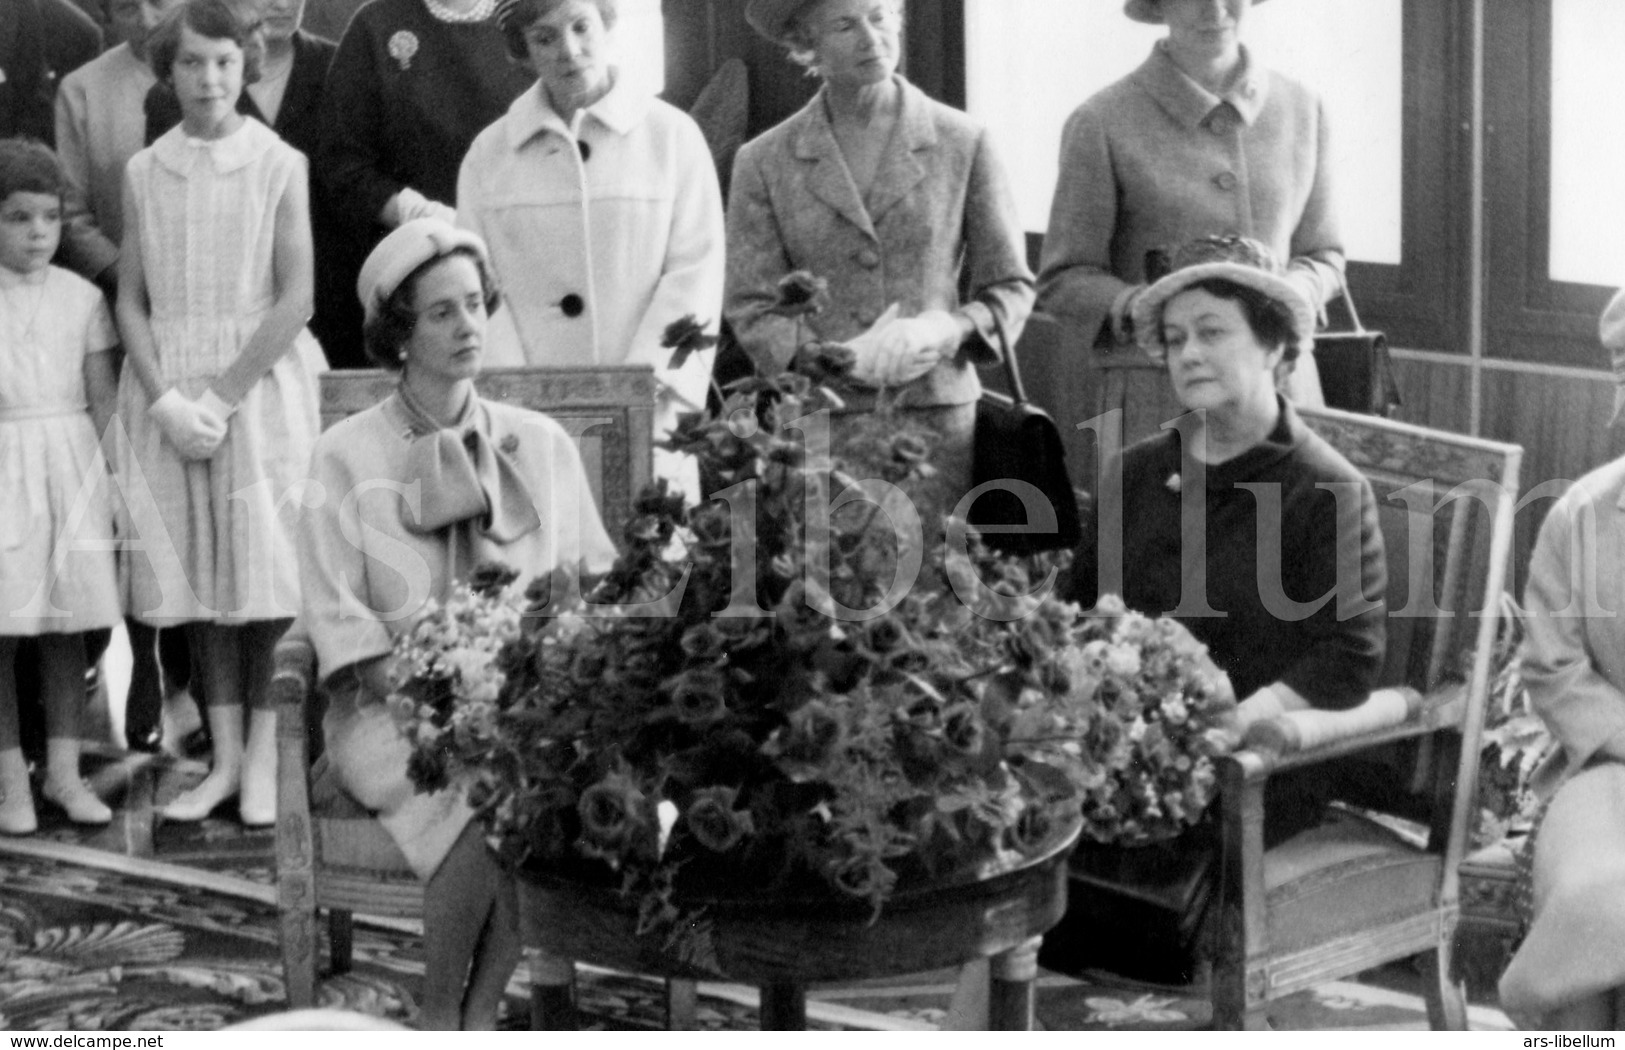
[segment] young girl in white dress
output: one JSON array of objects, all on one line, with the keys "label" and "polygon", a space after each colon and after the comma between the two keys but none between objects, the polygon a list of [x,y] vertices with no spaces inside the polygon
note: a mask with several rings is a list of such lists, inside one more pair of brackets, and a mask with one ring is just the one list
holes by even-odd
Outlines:
[{"label": "young girl in white dress", "polygon": [[37,818],[26,763],[19,744],[18,697],[15,676],[19,640],[36,638],[48,738],[47,771],[40,793],[81,824],[107,824],[112,813],[80,778],[78,721],[86,667],[85,632],[118,624],[122,614],[112,549],[112,520],[98,439],[112,413],[115,380],[111,353],[118,340],[101,293],[90,283],[49,263],[60,241],[64,180],[55,157],[38,143],[0,139],[0,484],[6,495],[0,518],[0,833],[23,836],[36,830]]},{"label": "young girl in white dress", "polygon": [[117,451],[128,545],[127,605],[131,615],[156,627],[188,623],[213,743],[212,769],[206,778],[161,811],[170,820],[200,820],[235,795],[243,823],[261,827],[275,822],[275,711],[266,702],[274,645],[300,605],[294,532],[312,444],[319,429],[316,375],[326,367],[319,347],[304,326],[311,313],[313,260],[304,157],[262,124],[236,112],[237,97],[258,72],[254,32],[224,0],[184,0],[157,29],[149,45],[155,71],[173,85],[183,120],[126,166],[125,228],[117,312],[127,356],[118,401],[129,440]]}]

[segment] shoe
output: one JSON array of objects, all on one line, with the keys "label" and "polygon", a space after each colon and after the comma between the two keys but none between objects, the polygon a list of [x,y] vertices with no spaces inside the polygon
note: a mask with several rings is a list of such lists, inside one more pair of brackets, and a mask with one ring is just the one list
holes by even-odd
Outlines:
[{"label": "shoe", "polygon": [[161,811],[161,816],[168,821],[187,823],[198,822],[210,816],[217,808],[238,795],[238,787],[234,784],[223,792],[215,785],[211,783],[212,777],[206,777],[200,784],[179,796]]},{"label": "shoe", "polygon": [[135,727],[126,727],[126,743],[129,751],[152,754],[156,754],[162,750],[163,735],[161,726],[154,726],[143,730]]},{"label": "shoe", "polygon": [[0,797],[0,835],[11,836],[24,836],[31,835],[37,831],[38,823],[31,795],[25,791],[17,794]]},{"label": "shoe", "polygon": [[43,798],[61,808],[73,823],[88,826],[102,826],[111,822],[113,812],[89,787],[83,780],[75,780],[66,784],[60,784],[47,776],[40,788],[40,793]]}]

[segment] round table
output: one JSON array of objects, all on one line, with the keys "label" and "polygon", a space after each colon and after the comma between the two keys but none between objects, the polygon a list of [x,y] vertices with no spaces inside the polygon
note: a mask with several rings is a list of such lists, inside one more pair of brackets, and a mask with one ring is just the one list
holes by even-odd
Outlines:
[{"label": "round table", "polygon": [[806,1027],[806,988],[822,983],[853,981],[938,969],[990,958],[990,1029],[1029,1030],[1032,1022],[1033,986],[1042,936],[1066,911],[1067,859],[1080,831],[1076,824],[1060,833],[1037,855],[967,875],[964,879],[896,891],[876,919],[863,903],[833,897],[704,901],[717,963],[715,971],[675,959],[663,949],[659,935],[638,936],[636,907],[611,888],[531,871],[521,873],[519,896],[524,943],[538,954],[543,972],[533,974],[539,1027],[573,1027],[570,964],[547,960],[576,960],[623,971],[657,975],[673,981],[669,1009],[680,1025],[682,1011],[692,1009],[694,979],[725,980],[756,985],[761,991],[762,1030],[797,1030]]}]

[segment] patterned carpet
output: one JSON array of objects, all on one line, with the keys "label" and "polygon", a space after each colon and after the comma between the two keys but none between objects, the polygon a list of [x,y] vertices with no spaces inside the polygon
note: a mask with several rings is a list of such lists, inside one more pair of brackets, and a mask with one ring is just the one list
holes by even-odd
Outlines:
[{"label": "patterned carpet", "polygon": [[[277,946],[270,832],[244,830],[227,811],[195,825],[164,824],[152,812],[204,772],[196,762],[104,755],[86,766],[99,791],[122,807],[112,827],[86,832],[43,810],[41,834],[25,839],[0,839],[0,1030],[209,1030],[283,1010],[285,994]],[[1190,1030],[1208,1026],[1209,1006],[1191,990],[1127,984],[1109,979],[1079,980],[1045,972],[1039,981],[1037,1017],[1050,1030]],[[1427,1028],[1417,976],[1402,965],[1284,998],[1269,1009],[1272,1026],[1288,1030],[1399,1030]],[[410,927],[362,921],[356,923],[353,972],[321,981],[320,1004],[411,1024],[421,985],[421,941]],[[956,973],[941,972],[812,992],[809,1024],[823,1029],[935,1029],[945,1016]],[[652,980],[578,967],[578,999],[588,1027],[612,1030],[657,1029],[662,1023],[661,985]],[[740,985],[703,984],[698,1020],[706,1029],[756,1029],[756,992]],[[529,1022],[523,968],[510,987],[506,1026],[520,1028]],[[1476,1029],[1507,1030],[1511,1026],[1498,1011],[1475,1006],[1471,1020]]]}]

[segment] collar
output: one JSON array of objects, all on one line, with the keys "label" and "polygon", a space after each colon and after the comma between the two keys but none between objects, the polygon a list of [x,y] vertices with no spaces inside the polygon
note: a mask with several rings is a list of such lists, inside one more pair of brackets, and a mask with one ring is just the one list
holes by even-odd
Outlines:
[{"label": "collar", "polygon": [[579,113],[575,130],[571,129],[551,104],[544,87],[539,80],[512,103],[508,111],[508,139],[510,148],[517,149],[536,136],[550,132],[572,140],[579,137],[579,129],[589,117],[615,134],[623,136],[629,133],[644,119],[652,104],[651,98],[630,86],[629,78],[619,75],[617,70],[611,89],[599,100]]},{"label": "collar", "polygon": [[[937,131],[925,94],[900,74],[894,74],[893,78],[901,90],[898,120],[893,135],[910,152],[936,146]],[[801,128],[795,138],[795,156],[804,159],[818,159],[838,150],[826,99],[827,88],[821,88],[800,113]]]},{"label": "collar", "polygon": [[245,167],[261,156],[280,139],[258,119],[246,116],[240,128],[219,140],[206,141],[191,138],[184,133],[182,125],[177,125],[156,140],[151,147],[157,160],[174,172],[184,177],[190,175],[196,165],[207,159],[217,174],[225,174]]},{"label": "collar", "polygon": [[1280,412],[1276,425],[1264,440],[1242,453],[1222,463],[1203,465],[1208,487],[1228,489],[1238,482],[1246,480],[1294,453],[1305,441],[1309,432],[1290,403],[1277,393],[1277,402]]},{"label": "collar", "polygon": [[1174,119],[1189,129],[1199,129],[1217,108],[1227,103],[1240,117],[1244,124],[1251,126],[1261,113],[1267,94],[1269,74],[1254,58],[1246,46],[1241,46],[1240,67],[1230,86],[1221,97],[1208,91],[1182,71],[1168,53],[1164,41],[1159,41],[1148,58],[1131,76]]},{"label": "collar", "polygon": [[21,274],[4,267],[0,267],[0,291],[7,291],[26,286],[32,287],[43,285],[49,277],[50,266],[28,274]]},{"label": "collar", "polygon": [[442,428],[421,409],[402,384],[389,401],[391,415],[404,425],[408,445],[402,480],[407,484],[420,483],[418,505],[402,502],[401,525],[409,532],[428,535],[467,521],[484,536],[498,543],[510,543],[542,527],[534,498],[507,446],[517,450],[517,435],[507,435],[493,441],[491,413],[477,395],[471,394],[460,417],[452,426]]}]

